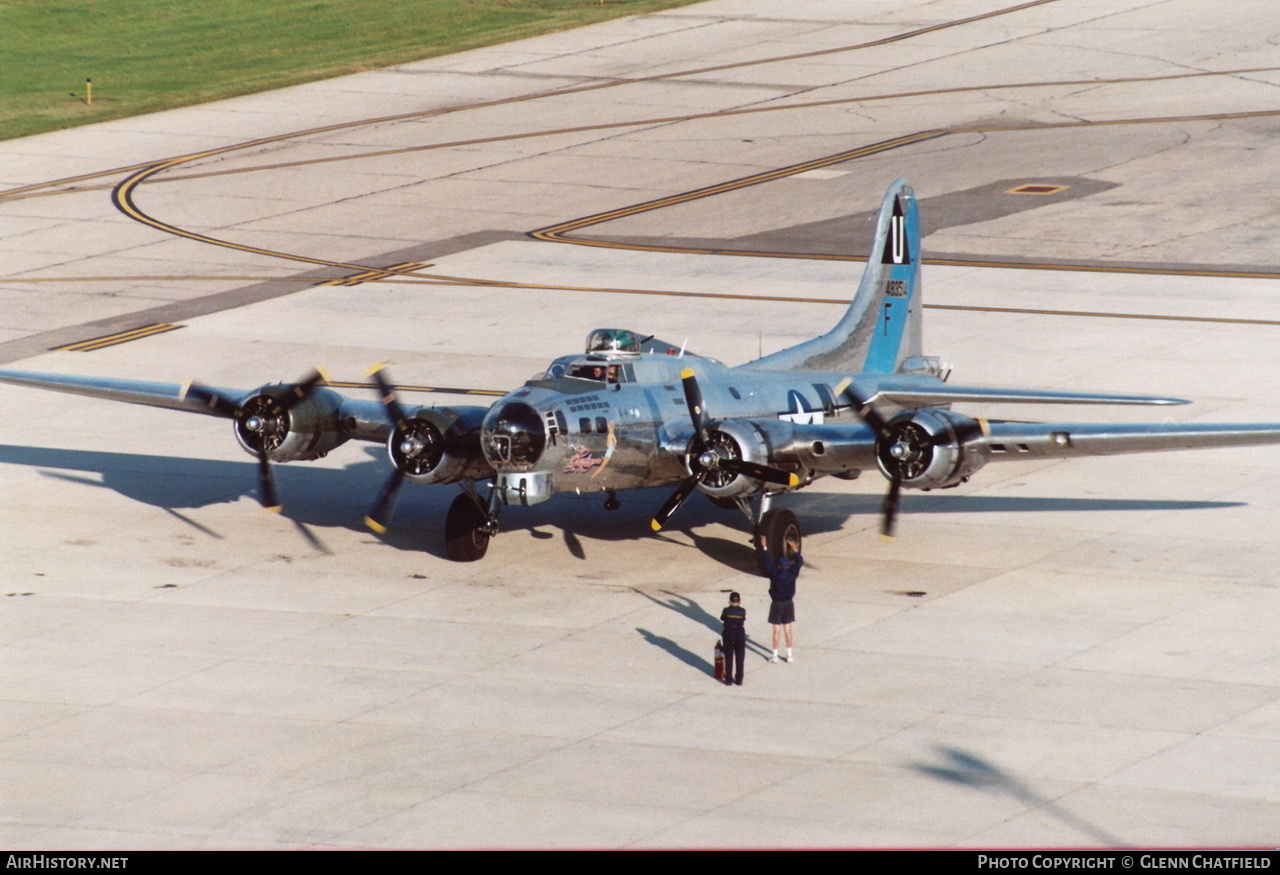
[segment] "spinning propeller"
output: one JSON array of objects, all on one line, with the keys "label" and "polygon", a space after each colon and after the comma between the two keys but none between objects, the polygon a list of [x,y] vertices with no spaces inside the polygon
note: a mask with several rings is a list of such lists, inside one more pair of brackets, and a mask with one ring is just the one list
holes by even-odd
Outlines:
[{"label": "spinning propeller", "polygon": [[282,387],[283,391],[277,397],[259,392],[240,404],[211,389],[192,382],[183,387],[181,399],[195,398],[215,414],[233,420],[242,443],[257,456],[259,465],[259,500],[267,512],[278,513],[282,508],[270,460],[270,452],[280,446],[289,433],[290,411],[308,399],[320,383],[325,382],[328,378],[318,366],[302,381]]},{"label": "spinning propeller", "polygon": [[[404,473],[398,466],[394,466],[391,475],[382,487],[372,509],[365,518],[365,525],[379,534],[385,533],[394,511],[394,506],[405,477]],[[372,368],[367,374],[375,381],[384,409],[396,430],[405,423],[406,417],[403,409],[400,405],[393,386],[384,373],[385,363],[380,363]]]},{"label": "spinning propeller", "polygon": [[691,476],[682,482],[658,511],[651,523],[652,530],[659,531],[699,484],[719,480],[719,486],[738,475],[784,486],[796,486],[799,480],[794,474],[775,468],[737,458],[737,444],[726,435],[709,431],[707,427],[702,393],[692,369],[685,369],[681,374],[685,398],[695,432],[690,448],[690,460]]},{"label": "spinning propeller", "polygon": [[909,419],[890,422],[851,389],[853,377],[845,377],[834,389],[835,398],[845,395],[853,402],[851,406],[862,420],[876,432],[876,453],[890,477],[890,486],[882,507],[881,537],[886,540],[893,540],[903,481],[917,476],[927,468],[932,460],[934,448],[952,438],[961,446],[977,434],[987,433],[986,420],[973,421],[971,425],[957,427],[952,435],[942,434],[934,435],[919,424]]},{"label": "spinning propeller", "polygon": [[382,487],[372,509],[365,518],[365,524],[372,530],[380,534],[385,533],[390,523],[399,492],[407,475],[411,473],[417,475],[424,474],[438,465],[444,450],[444,439],[438,430],[428,422],[409,418],[404,409],[399,403],[393,385],[385,374],[385,363],[379,363],[367,373],[375,382],[388,419],[393,425],[393,433],[387,445],[394,464],[392,472]]}]

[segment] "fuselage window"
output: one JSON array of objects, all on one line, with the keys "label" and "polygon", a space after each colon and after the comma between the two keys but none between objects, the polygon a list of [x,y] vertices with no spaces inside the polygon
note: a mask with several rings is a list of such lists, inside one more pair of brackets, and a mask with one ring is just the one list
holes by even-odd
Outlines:
[{"label": "fuselage window", "polygon": [[599,433],[606,433],[608,430],[608,423],[606,417],[596,417],[595,422],[596,428]]},{"label": "fuselage window", "polygon": [[588,434],[592,433],[592,427],[590,418],[586,417],[582,417],[579,421],[579,430],[581,434]]},{"label": "fuselage window", "polygon": [[555,412],[555,420],[561,434],[566,434],[568,431],[568,427],[565,415],[561,410],[557,409]]}]

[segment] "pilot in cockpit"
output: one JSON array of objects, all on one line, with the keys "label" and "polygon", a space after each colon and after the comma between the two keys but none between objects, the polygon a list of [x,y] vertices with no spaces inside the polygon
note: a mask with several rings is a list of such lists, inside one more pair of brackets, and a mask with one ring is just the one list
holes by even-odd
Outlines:
[{"label": "pilot in cockpit", "polygon": [[618,364],[597,364],[576,364],[569,368],[568,376],[582,379],[615,384],[621,383],[622,373]]},{"label": "pilot in cockpit", "polygon": [[574,378],[593,381],[604,382],[606,378],[606,366],[602,364],[574,364],[569,367],[567,375]]}]

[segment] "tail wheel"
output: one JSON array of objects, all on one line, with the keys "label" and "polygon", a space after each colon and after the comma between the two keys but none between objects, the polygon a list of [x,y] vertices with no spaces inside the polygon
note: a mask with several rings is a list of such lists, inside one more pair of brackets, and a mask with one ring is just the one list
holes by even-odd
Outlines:
[{"label": "tail wheel", "polygon": [[480,560],[486,553],[489,545],[490,535],[487,529],[488,520],[485,515],[467,494],[458,494],[450,505],[445,524],[446,552],[449,559],[460,562],[468,562]]},{"label": "tail wheel", "polygon": [[[797,548],[796,552],[802,552],[802,535],[795,513],[788,509],[779,508],[770,510],[763,515],[756,528],[755,548],[759,571],[764,576],[768,576],[764,555],[766,548],[770,558],[775,564],[786,553],[791,553],[787,546],[788,541],[794,542]],[[762,536],[767,546],[762,550],[761,543]]]}]

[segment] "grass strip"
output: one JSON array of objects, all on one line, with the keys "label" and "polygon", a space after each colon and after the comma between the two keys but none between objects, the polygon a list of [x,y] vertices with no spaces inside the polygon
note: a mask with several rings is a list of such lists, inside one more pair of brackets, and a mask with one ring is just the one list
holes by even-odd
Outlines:
[{"label": "grass strip", "polygon": [[0,140],[246,94],[413,61],[590,24],[604,20],[685,5],[692,0],[330,0],[3,0],[0,4]]}]

